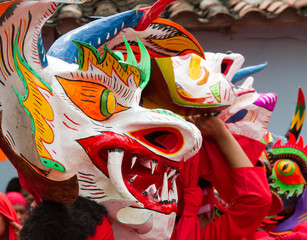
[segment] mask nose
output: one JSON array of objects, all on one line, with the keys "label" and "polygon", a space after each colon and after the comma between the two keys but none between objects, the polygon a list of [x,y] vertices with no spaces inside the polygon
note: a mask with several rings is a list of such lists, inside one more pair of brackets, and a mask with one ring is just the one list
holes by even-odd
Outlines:
[{"label": "mask nose", "polygon": [[159,152],[166,155],[173,155],[179,152],[182,148],[184,144],[184,138],[180,131],[178,129],[170,127],[154,127],[150,128],[133,131],[130,131],[129,134],[140,142],[144,144],[153,148]]}]

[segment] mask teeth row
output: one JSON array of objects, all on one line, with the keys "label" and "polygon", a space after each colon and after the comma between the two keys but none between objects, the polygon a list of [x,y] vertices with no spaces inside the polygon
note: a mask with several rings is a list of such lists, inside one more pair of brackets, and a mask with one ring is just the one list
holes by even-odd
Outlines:
[{"label": "mask teeth row", "polygon": [[[151,170],[151,174],[155,174],[154,173],[158,165],[158,160],[154,159],[150,159],[150,164],[148,166]],[[174,167],[170,168],[170,166],[167,170],[167,172],[169,171],[168,175],[167,177],[169,178],[173,176],[178,175],[179,173],[177,169],[177,168]],[[137,160],[138,156],[138,154],[134,154],[132,155],[131,164],[131,169],[133,168]]]},{"label": "mask teeth row", "polygon": [[178,201],[177,188],[175,178],[176,178],[178,174],[176,174],[172,175],[171,187],[169,190],[168,182],[169,177],[167,176],[171,174],[164,173],[162,189],[160,187],[158,190],[155,184],[150,185],[142,194],[147,197],[153,202],[158,202],[162,204],[169,204],[175,202],[177,203]]},{"label": "mask teeth row", "polygon": [[[157,188],[155,184],[150,185],[142,194],[147,197],[153,202],[158,202],[162,204],[169,204],[174,202],[178,203],[178,198],[176,182],[175,180],[179,173],[178,169],[175,167],[168,167],[166,171],[163,176],[163,183],[162,188],[157,189]],[[153,175],[158,164],[158,160],[154,159],[150,159],[148,166],[151,170],[151,172]],[[137,160],[138,156],[138,154],[134,154],[132,155],[131,164],[131,169],[133,168]],[[138,175],[136,175],[127,181],[131,183],[133,183],[135,179],[136,179]],[[171,177],[172,178],[171,183],[171,187],[169,190],[168,181]]]}]

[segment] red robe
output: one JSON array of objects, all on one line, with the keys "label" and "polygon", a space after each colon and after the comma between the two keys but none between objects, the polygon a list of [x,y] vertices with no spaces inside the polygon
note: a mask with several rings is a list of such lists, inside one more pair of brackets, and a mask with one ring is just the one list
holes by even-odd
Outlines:
[{"label": "red robe", "polygon": [[105,216],[101,224],[96,227],[96,233],[92,236],[88,237],[87,240],[114,240],[113,233],[113,231],[109,222],[107,218]]},{"label": "red robe", "polygon": [[[0,214],[1,214],[6,217],[9,221],[13,221],[19,224],[20,224],[19,219],[18,221],[17,215],[13,206],[4,194],[0,192]],[[15,230],[10,224],[9,227],[9,240],[15,240]]]},{"label": "red robe", "polygon": [[[187,239],[200,240],[229,240],[254,239],[253,235],[266,215],[271,205],[272,200],[264,170],[262,167],[251,167],[239,168],[231,170],[215,143],[211,141],[204,141],[204,145],[200,152],[185,164],[183,172],[179,176],[179,192],[182,199],[184,199],[184,206],[179,206],[179,210],[181,210],[182,216],[173,233],[172,240],[183,240]],[[199,228],[199,222],[197,216],[198,210],[202,203],[202,191],[197,190],[197,184],[196,180],[199,173],[202,178],[211,181],[225,200],[235,203],[227,209],[226,213],[217,220],[210,223],[202,229]],[[240,144],[254,164],[265,146],[256,141],[251,140],[243,137],[238,137]]]}]

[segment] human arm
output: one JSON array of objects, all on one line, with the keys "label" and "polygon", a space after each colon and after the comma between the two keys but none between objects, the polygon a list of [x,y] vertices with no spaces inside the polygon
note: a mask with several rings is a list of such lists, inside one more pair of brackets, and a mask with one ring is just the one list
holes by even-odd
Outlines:
[{"label": "human arm", "polygon": [[252,167],[252,164],[238,143],[233,136],[228,130],[225,124],[217,117],[200,115],[191,116],[190,120],[198,127],[201,132],[204,139],[212,139],[218,146],[220,150],[228,162],[231,168],[232,169],[240,167]]},{"label": "human arm", "polygon": [[[227,209],[226,213],[217,220],[209,224],[201,230],[201,239],[212,239],[216,240],[223,239],[227,240],[234,239],[240,239],[244,236],[252,235],[256,231],[269,208],[271,203],[271,198],[264,170],[260,167],[253,167],[253,166],[244,152],[228,130],[222,121],[214,117],[209,117],[195,116],[193,122],[197,125],[201,132],[205,141],[204,144],[205,149],[209,155],[205,163],[212,164],[216,179],[213,183],[221,183],[218,190],[228,191],[233,197],[232,206]],[[217,174],[217,171],[223,173],[225,174]]]}]

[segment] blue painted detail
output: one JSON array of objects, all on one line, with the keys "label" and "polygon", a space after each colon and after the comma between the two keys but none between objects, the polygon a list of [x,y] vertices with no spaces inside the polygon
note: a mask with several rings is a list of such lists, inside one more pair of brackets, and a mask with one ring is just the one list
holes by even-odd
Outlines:
[{"label": "blue painted detail", "polygon": [[45,51],[42,40],[41,31],[38,39],[38,52],[41,64],[43,68],[47,67],[48,66],[48,62],[47,60]]},{"label": "blue painted detail", "polygon": [[78,59],[78,49],[72,40],[74,40],[86,43],[98,48],[118,34],[123,28],[129,27],[133,28],[138,24],[143,15],[143,12],[135,10],[130,10],[125,12],[95,20],[85,25],[75,29],[65,34],[56,40],[49,50],[47,55],[59,58],[69,63],[76,63],[76,59]]},{"label": "blue painted detail", "polygon": [[227,120],[226,123],[234,123],[239,121],[243,119],[246,115],[248,111],[246,109],[242,109],[244,110],[241,110],[236,113]]},{"label": "blue painted detail", "polygon": [[239,70],[238,71],[234,76],[231,81],[233,84],[240,80],[253,74],[261,70],[267,66],[268,62],[265,62],[265,63],[253,66],[246,67]]}]

